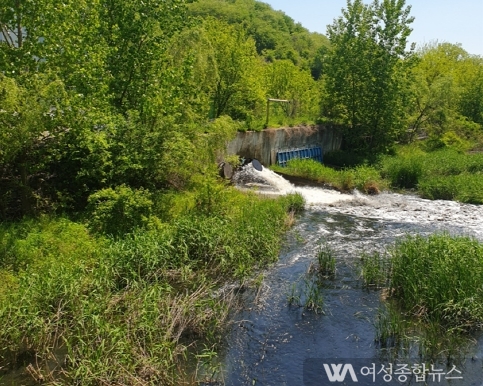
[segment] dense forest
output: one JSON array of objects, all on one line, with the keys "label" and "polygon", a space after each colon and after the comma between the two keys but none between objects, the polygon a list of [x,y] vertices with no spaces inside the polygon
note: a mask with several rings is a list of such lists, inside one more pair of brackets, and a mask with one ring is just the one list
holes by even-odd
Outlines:
[{"label": "dense forest", "polygon": [[[224,155],[226,142],[239,131],[318,123],[337,126],[344,135],[343,148],[361,156],[391,154],[396,143],[409,143],[425,136],[433,148],[452,146],[462,151],[481,150],[483,142],[483,58],[468,53],[460,45],[442,42],[416,48],[409,43],[412,18],[404,0],[385,0],[366,5],[360,0],[348,1],[344,13],[327,28],[327,36],[310,32],[285,14],[255,0],[74,0],[11,1],[0,4],[0,288],[0,324],[10,327],[0,330],[0,372],[27,362],[33,379],[74,384],[179,384],[188,349],[179,340],[206,338],[205,346],[192,348],[199,359],[213,354],[219,324],[226,316],[229,302],[212,296],[213,289],[227,278],[241,280],[276,259],[281,235],[304,204],[298,195],[271,201],[237,192],[218,176],[217,163],[223,159],[237,165],[238,159]],[[266,122],[266,98],[288,99],[292,103],[274,106]],[[67,353],[58,366],[49,367],[61,346]]]},{"label": "dense forest", "polygon": [[[89,195],[99,190],[124,184],[135,189],[182,189],[203,164],[192,161],[212,156],[236,130],[261,130],[265,125],[265,102],[267,97],[292,100],[290,105],[275,106],[268,126],[321,122],[339,124],[344,132],[346,148],[361,152],[388,152],[395,141],[411,141],[421,135],[430,135],[438,141],[472,142],[481,136],[483,121],[483,60],[464,51],[462,47],[448,43],[430,45],[416,49],[409,47],[412,17],[402,1],[385,2],[369,7],[358,1],[349,4],[345,14],[328,28],[328,37],[308,31],[285,14],[261,2],[250,0],[205,0],[188,4],[180,0],[160,3],[153,0],[136,4],[98,0],[60,3],[39,1],[2,6],[2,41],[0,45],[2,126],[0,141],[1,217],[5,219],[51,210],[80,211],[87,205]],[[207,154],[196,154],[207,147],[198,144],[204,141],[211,142]]]}]

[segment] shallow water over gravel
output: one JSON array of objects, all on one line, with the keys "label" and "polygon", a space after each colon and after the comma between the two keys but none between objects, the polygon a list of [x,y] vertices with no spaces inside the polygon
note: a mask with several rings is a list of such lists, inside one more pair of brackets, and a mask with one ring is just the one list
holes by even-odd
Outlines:
[{"label": "shallow water over gravel", "polygon": [[[239,186],[273,194],[282,194],[294,191],[303,194],[307,201],[307,209],[290,232],[278,263],[265,272],[265,278],[256,296],[245,295],[245,307],[233,317],[233,323],[226,340],[226,346],[220,356],[224,370],[222,379],[226,385],[304,385],[304,360],[316,358],[323,372],[322,358],[350,359],[369,367],[373,362],[380,363],[381,352],[374,342],[374,317],[381,303],[379,291],[366,291],[359,279],[359,261],[361,252],[381,251],[406,234],[418,234],[425,235],[445,231],[455,235],[470,235],[483,241],[483,207],[447,201],[431,201],[408,195],[386,193],[375,196],[365,196],[358,193],[347,195],[319,188],[295,187],[266,169],[261,173],[248,169],[238,180]],[[303,292],[310,264],[315,261],[317,247],[325,242],[336,252],[337,270],[334,280],[325,280],[322,292],[324,302],[322,315],[288,303],[287,299],[291,294]],[[483,373],[481,359],[483,355],[483,339],[476,335],[478,342],[466,355],[468,361],[460,363],[463,380],[429,380],[428,384],[446,385],[483,385]],[[348,375],[348,382],[334,384],[405,384],[425,384],[411,377],[405,382],[387,383],[380,378],[375,380],[367,378],[357,383],[351,383]],[[306,378],[307,386],[326,384],[319,380]]]}]

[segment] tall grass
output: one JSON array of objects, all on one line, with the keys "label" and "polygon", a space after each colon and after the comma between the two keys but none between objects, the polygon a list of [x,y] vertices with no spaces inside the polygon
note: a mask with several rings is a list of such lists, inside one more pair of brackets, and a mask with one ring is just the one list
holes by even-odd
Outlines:
[{"label": "tall grass", "polygon": [[363,255],[362,266],[362,275],[366,285],[388,286],[382,293],[385,301],[374,320],[376,342],[390,354],[396,355],[417,353],[421,359],[444,359],[448,361],[459,357],[472,340],[469,331],[483,328],[483,244],[472,238],[459,236],[455,237],[444,233],[426,237],[418,236],[407,236],[388,249],[385,255],[378,253]]},{"label": "tall grass", "polygon": [[242,280],[257,269],[273,262],[278,255],[282,235],[287,226],[287,213],[304,208],[300,196],[289,196],[277,200],[242,194],[224,186],[218,193],[224,200],[199,200],[199,193],[180,199],[194,202],[184,207],[168,224],[158,220],[144,228],[135,227],[133,232],[111,238],[90,233],[88,226],[63,219],[45,217],[41,220],[0,225],[0,279],[0,335],[0,368],[8,369],[21,365],[24,360],[36,378],[55,383],[91,385],[108,384],[138,385],[159,384],[182,384],[184,377],[183,364],[189,357],[188,345],[195,354],[202,351],[204,341],[210,348],[217,343],[233,298],[231,291],[216,291],[227,280]]},{"label": "tall grass", "polygon": [[363,253],[361,257],[360,271],[360,275],[366,288],[372,288],[376,289],[386,287],[388,283],[388,278],[390,274],[390,261],[388,255],[376,251],[372,253]]},{"label": "tall grass", "polygon": [[387,157],[383,159],[381,174],[383,177],[388,179],[392,187],[412,189],[417,187],[421,177],[423,175],[424,153],[416,150],[409,153],[399,155],[398,157]]},{"label": "tall grass", "polygon": [[414,189],[424,198],[435,199],[456,200],[461,202],[475,204],[483,204],[483,154],[466,154],[451,148],[445,148],[434,151],[427,152],[416,146],[412,146],[401,147],[395,156],[384,156],[373,166],[360,165],[341,170],[336,170],[321,164],[313,160],[304,160],[296,159],[289,161],[286,167],[272,166],[273,170],[282,173],[309,179],[332,187],[343,192],[349,192],[355,189],[368,194],[376,194],[389,187],[397,189]]},{"label": "tall grass", "polygon": [[467,154],[448,148],[427,153],[415,147],[409,147],[401,150],[397,157],[384,157],[380,163],[381,175],[389,181],[391,186],[395,188],[406,188],[417,189],[423,198],[435,199],[456,200],[462,202],[476,204],[483,204],[483,154]]},{"label": "tall grass", "polygon": [[286,167],[272,166],[273,170],[290,175],[306,178],[315,181],[319,183],[326,184],[340,191],[347,192],[357,189],[365,193],[374,194],[385,188],[385,184],[377,169],[369,166],[358,166],[352,169],[340,170],[336,170],[311,159],[294,159],[289,161]]},{"label": "tall grass", "polygon": [[402,241],[398,242],[391,253],[391,265],[390,288],[391,295],[398,299],[401,305],[412,313],[430,320],[435,320],[453,329],[464,330],[481,326],[483,321],[483,245],[477,241],[468,237],[452,237],[447,234],[440,234],[424,238],[420,236],[409,236]]},{"label": "tall grass", "polygon": [[323,244],[318,247],[316,252],[317,264],[315,270],[317,273],[323,277],[332,278],[336,275],[336,261],[334,252],[328,244]]}]

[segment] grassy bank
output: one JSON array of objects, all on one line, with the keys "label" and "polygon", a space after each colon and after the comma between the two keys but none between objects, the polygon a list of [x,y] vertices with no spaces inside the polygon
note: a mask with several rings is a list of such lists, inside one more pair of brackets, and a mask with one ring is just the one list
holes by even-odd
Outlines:
[{"label": "grassy bank", "polygon": [[[0,224],[0,325],[0,378],[13,368],[24,365],[35,380],[53,383],[92,385],[107,384],[139,385],[158,384],[182,384],[187,378],[183,370],[187,361],[216,354],[216,345],[233,300],[233,292],[217,290],[225,283],[234,280],[242,282],[254,272],[276,260],[284,230],[291,224],[295,212],[303,207],[301,196],[288,196],[275,200],[241,193],[221,185],[211,185],[208,190],[146,198],[127,204],[119,211],[119,203],[109,206],[107,198],[95,204],[86,222],[74,222],[65,218],[51,217]],[[130,218],[133,226],[124,233],[113,235],[108,232],[114,220],[119,224],[129,222]],[[139,206],[152,209],[142,218],[132,220],[129,208]]]},{"label": "grassy bank", "polygon": [[483,153],[468,154],[449,148],[428,152],[416,147],[401,148],[397,156],[383,158],[380,165],[381,175],[388,180],[391,186],[399,189],[415,189],[423,198],[453,200],[475,204],[483,204]]},{"label": "grassy bank", "polygon": [[305,160],[295,159],[288,162],[288,167],[272,166],[272,170],[290,175],[309,179],[319,183],[325,184],[343,192],[349,192],[356,189],[369,194],[375,194],[386,187],[384,181],[376,168],[368,166],[359,166],[354,168],[342,170],[336,170],[330,167],[325,166],[314,160]]},{"label": "grassy bank", "polygon": [[[285,168],[277,166],[272,167],[274,171],[308,179],[325,184],[343,192],[351,191],[355,189],[368,194],[375,194],[385,189],[390,188],[397,190],[411,190],[417,192],[422,198],[452,200],[474,204],[483,204],[483,153],[468,154],[451,148],[447,148],[434,151],[423,151],[424,146],[409,146],[399,148],[395,156],[384,156],[370,166],[364,165],[349,167],[339,170],[320,164],[312,160],[291,160]],[[347,161],[348,156],[342,158],[339,154],[338,159]]]}]

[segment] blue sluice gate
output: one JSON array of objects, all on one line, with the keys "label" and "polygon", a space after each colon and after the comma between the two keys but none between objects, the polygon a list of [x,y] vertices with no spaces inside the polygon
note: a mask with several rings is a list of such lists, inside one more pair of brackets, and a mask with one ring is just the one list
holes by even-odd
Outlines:
[{"label": "blue sluice gate", "polygon": [[321,163],[323,162],[323,153],[321,147],[311,147],[309,148],[303,148],[286,150],[278,151],[277,154],[277,164],[284,167],[286,166],[287,162],[293,159],[313,159]]}]

